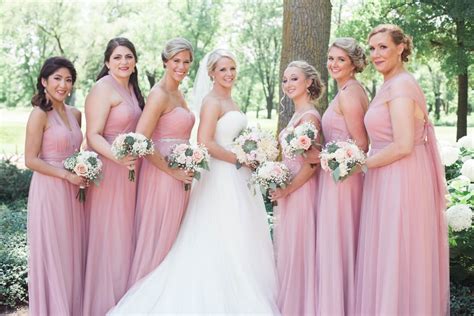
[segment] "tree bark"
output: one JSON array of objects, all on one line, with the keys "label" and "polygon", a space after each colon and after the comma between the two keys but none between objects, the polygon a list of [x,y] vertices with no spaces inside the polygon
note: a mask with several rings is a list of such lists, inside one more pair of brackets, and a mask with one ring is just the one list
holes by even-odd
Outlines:
[{"label": "tree bark", "polygon": [[[280,64],[280,79],[289,62],[296,60],[304,60],[313,65],[320,73],[323,81],[327,87],[328,79],[326,64],[327,49],[329,44],[331,16],[331,4],[330,0],[283,0],[283,9],[282,50]],[[294,106],[291,101],[286,96],[280,104],[279,109],[278,132],[287,125],[294,112]],[[320,100],[318,107],[321,113],[328,105],[327,94],[324,94]],[[280,85],[280,99],[283,95],[282,87]]]},{"label": "tree bark", "polygon": [[468,59],[466,55],[466,51],[463,39],[468,36],[465,34],[466,30],[465,25],[465,21],[462,19],[456,21],[456,36],[458,53],[458,57],[457,59],[459,71],[458,74],[458,99],[457,122],[457,134],[456,138],[458,139],[466,135],[467,135],[468,89]]}]

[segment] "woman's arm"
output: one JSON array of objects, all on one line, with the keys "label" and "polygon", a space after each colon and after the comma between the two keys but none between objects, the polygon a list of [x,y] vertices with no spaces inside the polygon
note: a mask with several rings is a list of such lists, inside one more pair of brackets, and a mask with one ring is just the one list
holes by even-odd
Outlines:
[{"label": "woman's arm", "polygon": [[35,108],[30,115],[28,120],[26,129],[25,152],[25,165],[30,169],[48,176],[51,176],[64,179],[75,185],[84,185],[85,181],[80,177],[62,168],[53,166],[47,163],[38,157],[42,146],[43,135],[47,125],[47,114],[39,108]]},{"label": "woman's arm", "polygon": [[[151,138],[154,130],[161,116],[169,110],[168,106],[169,102],[168,97],[160,88],[155,88],[150,93],[148,97],[142,114],[137,125],[136,132],[142,134],[148,138]],[[158,150],[155,150],[154,155],[147,155],[146,159],[152,163],[156,167],[173,177],[185,183],[192,183],[192,174],[188,174],[185,170],[179,169],[173,169],[169,168],[168,163]]]},{"label": "woman's arm", "polygon": [[[282,189],[277,189],[271,192],[270,197],[271,200],[274,201],[285,197],[289,194],[297,190],[304,184],[313,176],[316,171],[316,167],[311,166],[310,162],[305,161],[299,172],[296,175],[291,182],[286,188]],[[320,123],[313,115],[307,114],[301,119],[301,123],[308,122],[313,123],[318,129],[318,141],[321,142],[321,134]]]},{"label": "woman's arm", "polygon": [[205,98],[201,109],[200,116],[200,122],[198,130],[198,137],[197,135],[198,142],[204,144],[207,148],[211,156],[217,159],[231,163],[235,164],[237,160],[235,154],[230,151],[225,149],[221,146],[216,143],[214,138],[217,122],[221,114],[221,110],[218,102],[210,98]]},{"label": "woman's arm", "polygon": [[85,103],[85,110],[87,125],[86,134],[88,145],[95,151],[101,155],[119,164],[126,166],[133,166],[136,158],[131,156],[127,156],[119,160],[114,157],[110,145],[102,135],[109,113],[114,104],[118,104],[120,100],[114,100],[114,97],[117,98],[116,93],[112,87],[102,82],[94,86],[87,97]]},{"label": "woman's arm", "polygon": [[357,86],[350,86],[340,92],[339,97],[339,109],[344,118],[345,123],[349,133],[359,148],[366,152],[368,151],[368,138],[364,123],[364,118],[367,107],[361,104],[360,91],[356,91],[361,88]]}]

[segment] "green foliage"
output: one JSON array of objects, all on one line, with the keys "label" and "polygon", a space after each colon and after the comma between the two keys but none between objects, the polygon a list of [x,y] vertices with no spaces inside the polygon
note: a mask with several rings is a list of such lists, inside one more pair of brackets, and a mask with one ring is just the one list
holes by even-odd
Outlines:
[{"label": "green foliage", "polygon": [[0,300],[0,306],[14,307],[28,303],[27,270],[27,253],[28,255],[26,236],[26,229],[27,213],[25,209],[17,209],[9,208],[3,204],[0,207]]},{"label": "green foliage", "polygon": [[26,199],[28,195],[30,180],[31,182],[32,172],[29,170],[23,170],[19,169],[8,160],[0,160],[0,200],[4,203],[13,203],[14,201]]},{"label": "green foliage", "polygon": [[451,315],[457,315],[459,316],[464,315],[466,316],[471,315],[474,310],[474,294],[470,288],[456,283],[451,283],[450,290],[450,303]]}]

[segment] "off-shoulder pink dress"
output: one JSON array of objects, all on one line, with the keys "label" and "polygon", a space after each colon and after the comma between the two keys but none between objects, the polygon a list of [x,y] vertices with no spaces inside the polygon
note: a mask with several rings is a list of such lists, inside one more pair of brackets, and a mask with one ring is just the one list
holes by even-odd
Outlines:
[{"label": "off-shoulder pink dress", "polygon": [[[63,179],[34,172],[30,186],[28,200],[28,210],[27,233],[29,252],[28,267],[29,315],[82,315],[84,264],[84,212],[83,205],[75,197],[80,188]],[[41,149],[39,157],[48,164],[56,167],[63,168],[63,160],[79,150],[83,137],[79,125],[70,108],[66,105],[66,111],[69,127],[63,121],[54,109],[47,112],[49,127],[44,131]]]},{"label": "off-shoulder pink dress", "polygon": [[[428,119],[423,120],[415,119],[414,147],[412,152],[407,156],[382,167],[369,169],[364,182],[356,270],[356,294],[355,315],[445,315],[449,313],[449,291],[447,225],[444,218],[445,196],[444,172],[440,161],[433,127]],[[412,99],[428,118],[424,95],[418,84],[411,74],[404,72],[384,82],[371,104],[365,118],[365,123],[371,143],[370,156],[374,155],[393,142],[393,133],[390,114],[387,103],[398,98]]]},{"label": "off-shoulder pink dress", "polygon": [[[318,292],[317,307],[317,315],[351,315],[354,301],[355,282],[354,278],[359,219],[362,195],[363,177],[362,173],[354,174],[341,182],[335,183],[330,172],[321,171],[319,179],[319,204],[317,216],[317,252],[316,261]],[[336,141],[345,141],[352,138],[347,128],[343,115],[337,113],[334,108],[338,105],[339,93],[330,104],[322,118],[322,126],[325,142]],[[353,89],[361,94],[365,94],[363,87],[355,80],[350,80],[340,89],[343,90],[351,85],[358,85],[360,89]],[[367,96],[363,95],[357,99],[349,106],[363,107],[359,100],[363,100]]]},{"label": "off-shoulder pink dress", "polygon": [[[176,179],[151,164],[148,160],[144,159],[140,171],[140,181],[138,185],[135,227],[136,243],[129,280],[129,287],[137,281],[155,269],[162,261],[175,241],[185,211],[188,203],[190,191],[185,191],[183,182]],[[194,114],[182,107],[179,106],[161,116],[152,135],[156,150],[164,157],[168,155],[174,145],[188,142],[195,119]]]},{"label": "off-shoulder pink dress", "polygon": [[[303,315],[314,316],[316,311],[316,218],[318,176],[316,172],[308,181],[295,191],[284,198],[277,201],[275,229],[275,245],[277,272],[280,284],[277,301],[282,315]],[[302,157],[298,156],[293,159],[284,156],[283,161],[288,167],[293,177],[299,172],[304,162]],[[310,110],[296,117],[289,122],[288,126],[297,126],[301,123],[301,119],[304,115],[311,114],[320,122],[321,118],[317,110]],[[280,139],[286,136],[286,128],[280,132]]]},{"label": "off-shoulder pink dress", "polygon": [[[132,258],[133,233],[137,182],[128,181],[128,169],[102,156],[103,168],[103,179],[99,186],[92,185],[88,188],[86,203],[86,210],[88,217],[89,234],[84,296],[84,315],[103,315],[118,302],[128,289],[127,284]],[[110,74],[100,79],[111,84],[122,97],[123,101],[111,109],[104,128],[103,136],[111,145],[117,135],[123,133],[134,132],[141,112],[136,96],[128,91],[117,82]]]}]

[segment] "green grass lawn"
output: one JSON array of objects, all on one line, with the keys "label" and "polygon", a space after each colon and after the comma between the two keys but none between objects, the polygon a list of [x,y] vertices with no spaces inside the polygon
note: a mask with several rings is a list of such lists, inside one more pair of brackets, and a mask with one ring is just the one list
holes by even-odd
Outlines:
[{"label": "green grass lawn", "polygon": [[[23,154],[24,150],[25,132],[26,124],[31,108],[22,108],[11,110],[0,107],[0,154],[4,154],[8,155],[15,154]],[[260,118],[256,119],[256,111],[248,111],[247,116],[250,124],[259,124],[262,128],[271,131],[275,131],[277,124],[277,118],[275,110],[271,120],[265,119],[266,111],[260,111]],[[440,126],[435,128],[438,140],[450,142],[455,142],[456,134],[456,128],[452,126]],[[468,130],[468,134],[474,133],[474,128],[470,127]],[[85,120],[83,116],[83,123]]]}]

